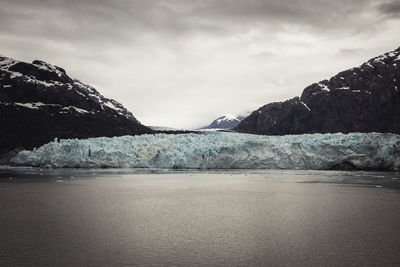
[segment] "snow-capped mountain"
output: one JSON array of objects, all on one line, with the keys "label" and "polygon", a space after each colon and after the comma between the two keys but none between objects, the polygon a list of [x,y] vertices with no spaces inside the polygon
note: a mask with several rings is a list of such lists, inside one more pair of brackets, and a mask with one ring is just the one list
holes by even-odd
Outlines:
[{"label": "snow-capped mountain", "polygon": [[140,123],[129,111],[116,101],[103,96],[94,88],[68,76],[64,69],[38,60],[28,63],[5,57],[0,57],[0,155],[16,148],[32,148],[51,141],[56,137],[67,138],[83,138],[99,136],[113,136],[144,133],[152,131]]},{"label": "snow-capped mountain", "polygon": [[[6,57],[0,57],[1,84],[2,88],[12,92],[5,92],[10,97],[2,99],[2,103],[6,103],[8,99],[16,105],[28,107],[32,106],[36,109],[50,105],[60,108],[64,113],[68,111],[82,113],[90,113],[109,110],[134,121],[138,122],[131,112],[125,109],[121,104],[114,100],[102,96],[96,89],[77,80],[71,79],[61,67],[54,66],[42,61],[36,60],[31,63],[22,62]],[[31,95],[27,96],[20,92],[15,92],[14,88],[24,84],[31,92],[33,88],[38,91],[38,95]],[[76,101],[76,105],[69,108],[66,105],[68,101]],[[40,100],[44,102],[32,102]],[[68,94],[58,94],[62,92]],[[26,102],[26,100],[31,100],[31,102]]]},{"label": "snow-capped mountain", "polygon": [[339,73],[328,80],[324,80],[306,87],[301,96],[282,102],[268,104],[253,112],[234,129],[239,132],[274,135],[312,133],[357,132],[385,132],[400,133],[400,47],[396,50],[371,59],[360,66]]},{"label": "snow-capped mountain", "polygon": [[246,116],[238,115],[232,115],[228,114],[230,115],[225,115],[220,117],[213,121],[210,125],[203,127],[199,128],[199,130],[218,129],[231,129],[238,125],[245,117]]}]

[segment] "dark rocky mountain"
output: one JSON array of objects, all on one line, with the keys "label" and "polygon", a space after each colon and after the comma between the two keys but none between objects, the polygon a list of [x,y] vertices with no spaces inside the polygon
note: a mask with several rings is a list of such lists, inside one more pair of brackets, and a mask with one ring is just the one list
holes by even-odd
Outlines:
[{"label": "dark rocky mountain", "polygon": [[358,67],[341,72],[332,78],[315,83],[305,88],[301,96],[282,102],[268,104],[253,112],[234,129],[239,132],[274,135],[313,133],[356,132],[383,132],[400,133],[400,47],[398,49],[372,59]]},{"label": "dark rocky mountain", "polygon": [[231,115],[226,115],[222,116],[213,121],[210,125],[200,128],[199,129],[199,130],[216,129],[231,129],[237,126],[245,117],[246,116],[242,116],[238,115],[239,116]]},{"label": "dark rocky mountain", "polygon": [[93,88],[69,77],[64,69],[36,60],[31,63],[22,62],[6,57],[0,57],[0,155],[12,154],[21,149],[30,149],[44,144],[56,138],[83,138],[103,136],[109,136],[132,135],[153,132],[148,128],[144,126],[125,108],[117,101],[103,97],[100,93]]}]

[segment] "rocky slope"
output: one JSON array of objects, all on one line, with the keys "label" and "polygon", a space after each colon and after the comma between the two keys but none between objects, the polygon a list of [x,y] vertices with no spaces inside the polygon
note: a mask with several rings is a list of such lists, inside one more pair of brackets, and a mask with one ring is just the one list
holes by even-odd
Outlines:
[{"label": "rocky slope", "polygon": [[213,121],[210,125],[200,128],[199,129],[199,130],[218,129],[231,129],[237,126],[245,117],[246,116],[237,115],[239,116],[233,115],[225,115],[223,116],[222,116]]},{"label": "rocky slope", "polygon": [[56,138],[83,138],[103,136],[109,136],[132,135],[153,132],[148,128],[144,126],[126,109],[118,102],[104,97],[93,88],[69,77],[64,69],[36,60],[31,63],[22,62],[6,57],[0,57],[0,156],[22,148],[27,149],[42,145]]},{"label": "rocky slope", "polygon": [[236,131],[249,133],[275,135],[312,133],[357,132],[383,132],[400,133],[400,47],[398,49],[372,59],[358,67],[341,72],[332,78],[315,83],[305,88],[301,96],[282,102],[268,104],[253,112],[236,127]]}]

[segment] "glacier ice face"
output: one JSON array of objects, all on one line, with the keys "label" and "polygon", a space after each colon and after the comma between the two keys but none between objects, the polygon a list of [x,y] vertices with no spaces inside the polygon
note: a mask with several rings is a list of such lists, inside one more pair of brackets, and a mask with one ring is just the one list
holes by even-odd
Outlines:
[{"label": "glacier ice face", "polygon": [[71,139],[52,142],[32,151],[22,151],[10,161],[13,165],[21,165],[61,167],[79,167],[90,168],[103,167],[126,168],[186,168],[215,169],[243,168],[260,169],[329,169],[339,166],[349,165],[361,169],[377,169],[400,170],[400,135],[372,133],[330,134],[315,134],[276,136],[264,136],[234,133],[211,132],[199,134],[164,134],[116,137],[110,138],[105,137],[84,139],[85,140]]}]

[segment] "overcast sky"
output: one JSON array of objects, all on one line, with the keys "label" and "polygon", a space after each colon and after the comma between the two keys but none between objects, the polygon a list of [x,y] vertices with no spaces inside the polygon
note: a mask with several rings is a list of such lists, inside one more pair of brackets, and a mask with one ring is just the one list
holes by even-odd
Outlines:
[{"label": "overcast sky", "polygon": [[207,124],[220,115],[251,111],[267,103],[284,100],[299,95],[307,85],[330,77],[347,68],[359,65],[369,58],[400,47],[400,0],[337,0],[333,1],[309,0],[149,0],[0,0],[0,54],[24,61],[40,59],[64,68],[70,76],[95,87],[104,95],[120,102],[131,111],[143,124],[184,128],[193,128]]}]

